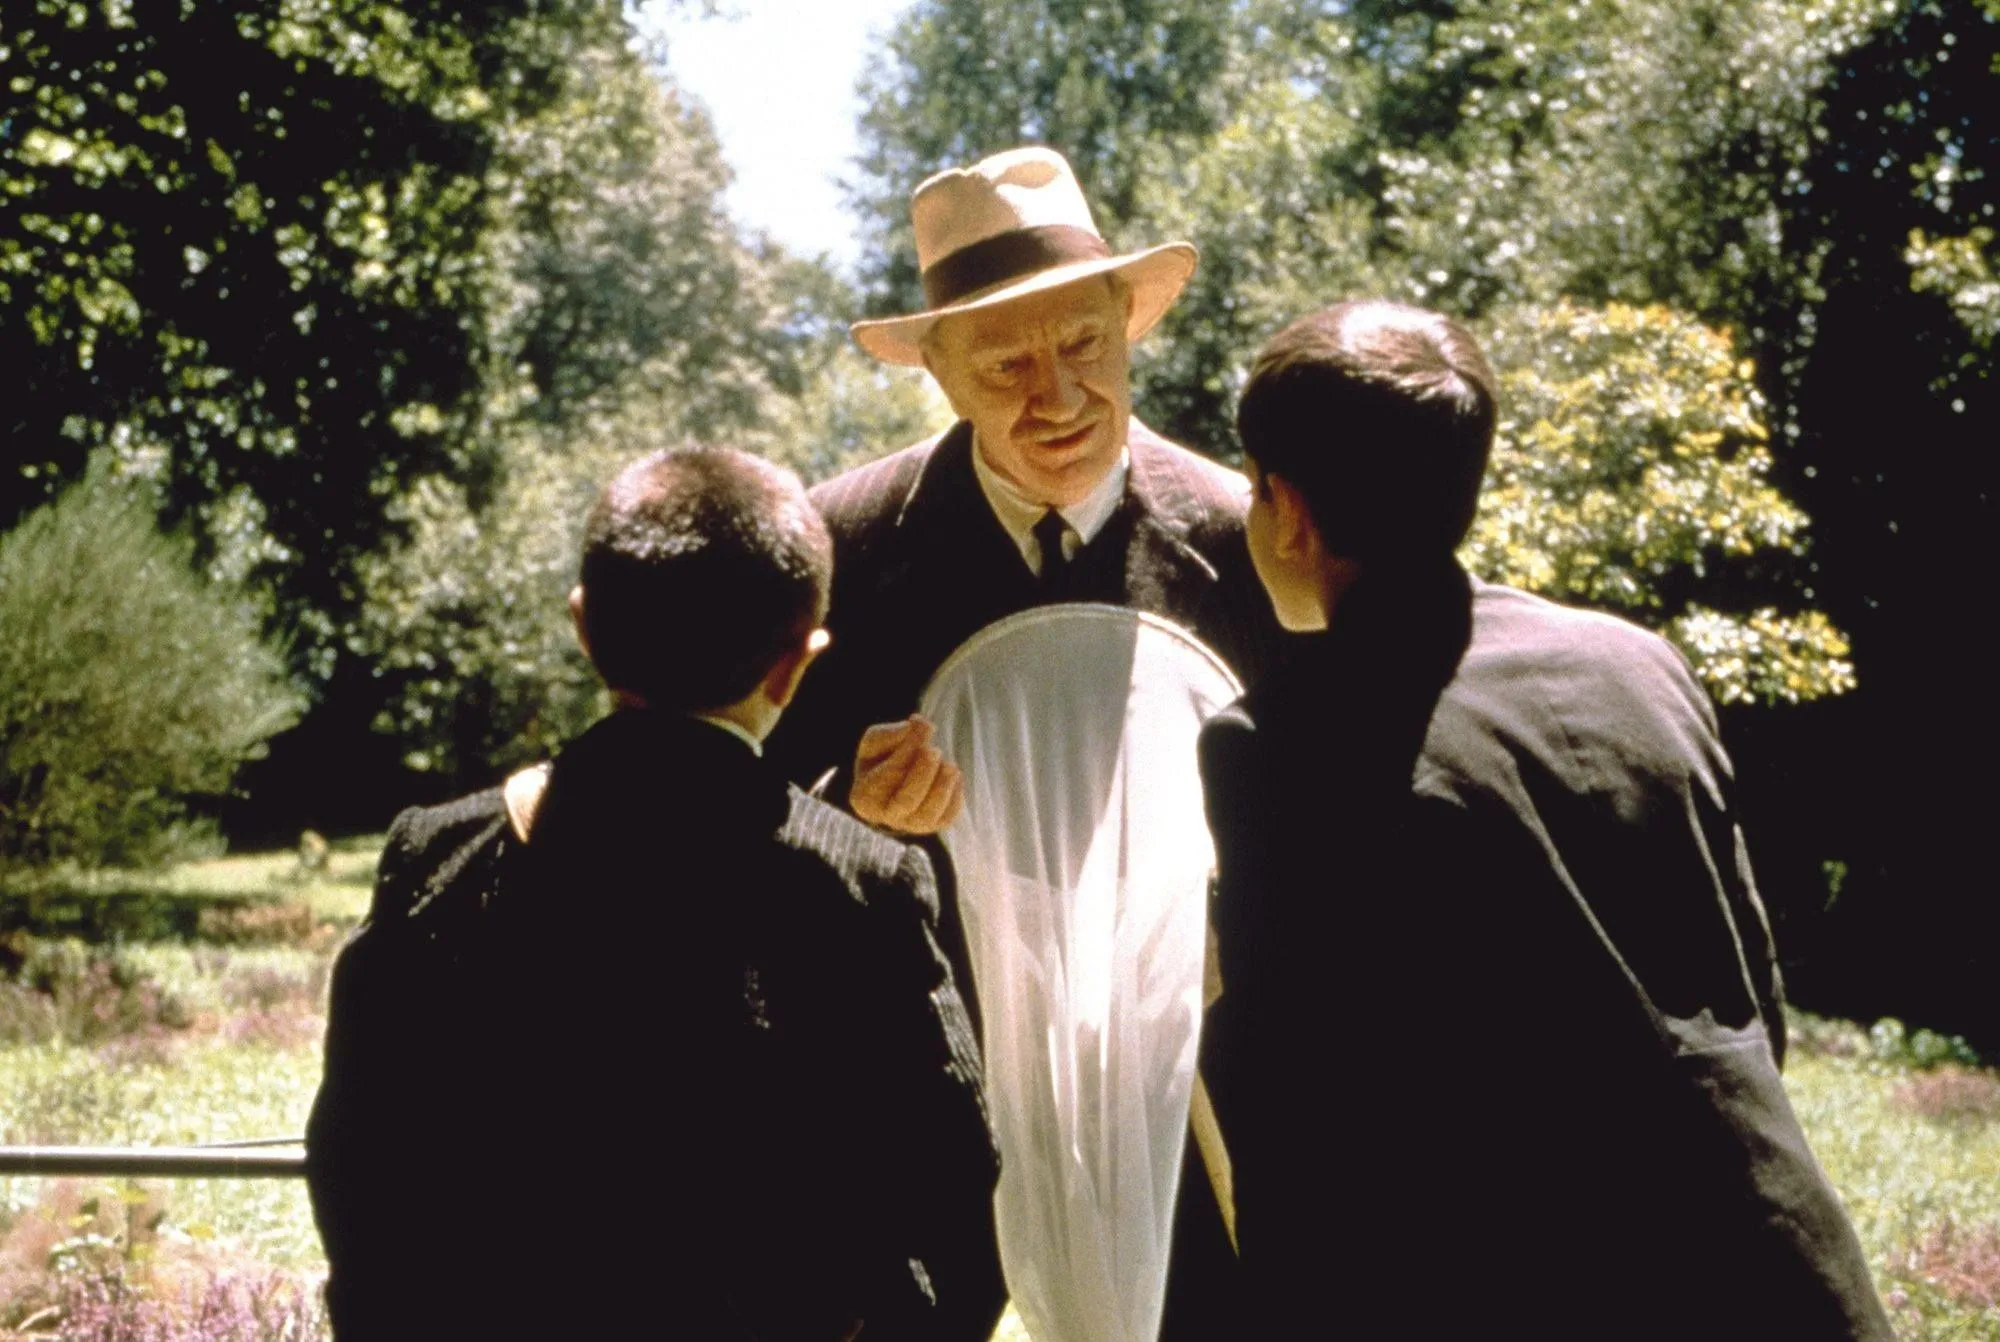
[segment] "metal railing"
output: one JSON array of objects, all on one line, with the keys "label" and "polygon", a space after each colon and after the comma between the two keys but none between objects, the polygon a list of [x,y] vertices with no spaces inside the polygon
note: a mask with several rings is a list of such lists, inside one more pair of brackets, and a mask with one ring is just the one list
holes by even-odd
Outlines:
[{"label": "metal railing", "polygon": [[163,1147],[84,1146],[0,1146],[0,1176],[223,1178],[298,1178],[305,1174],[305,1160],[301,1138],[270,1138]]}]

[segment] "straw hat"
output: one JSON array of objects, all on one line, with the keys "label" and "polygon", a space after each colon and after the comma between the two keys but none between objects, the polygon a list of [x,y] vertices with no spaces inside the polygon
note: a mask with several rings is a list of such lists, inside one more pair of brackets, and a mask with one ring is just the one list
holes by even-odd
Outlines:
[{"label": "straw hat", "polygon": [[1174,242],[1121,256],[1113,254],[1095,225],[1072,170],[1062,155],[1043,147],[1023,147],[996,154],[968,168],[949,169],[924,181],[913,194],[911,209],[919,266],[929,308],[913,315],[854,323],[851,333],[864,350],[890,363],[922,365],[921,336],[935,321],[948,314],[981,309],[1095,274],[1119,272],[1132,287],[1133,303],[1127,338],[1135,340],[1153,327],[1185,286],[1197,263],[1197,250],[1187,242]]}]

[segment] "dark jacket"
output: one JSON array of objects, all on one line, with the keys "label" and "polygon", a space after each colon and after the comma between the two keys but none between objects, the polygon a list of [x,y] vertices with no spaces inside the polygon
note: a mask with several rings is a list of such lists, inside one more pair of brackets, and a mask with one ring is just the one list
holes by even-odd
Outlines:
[{"label": "dark jacket", "polygon": [[1328,1334],[1371,1322],[1420,1318],[1426,1336],[1471,1336],[1522,1328],[1536,1338],[1888,1338],[1855,1234],[1804,1140],[1777,1076],[1784,1033],[1775,956],[1734,811],[1732,775],[1707,700],[1669,644],[1624,622],[1471,580],[1448,563],[1427,571],[1365,576],[1337,609],[1332,632],[1301,639],[1282,674],[1205,729],[1200,754],[1221,872],[1215,912],[1223,985],[1203,1040],[1203,1063],[1232,1155],[1246,1292],[1261,1312],[1244,1336]]},{"label": "dark jacket", "polygon": [[975,633],[1005,616],[1051,601],[1098,601],[1158,614],[1190,630],[1220,654],[1246,683],[1254,683],[1279,635],[1270,605],[1258,583],[1242,533],[1249,488],[1240,475],[1161,438],[1134,419],[1127,434],[1131,463],[1124,495],[1105,527],[1073,557],[1060,590],[1043,589],[992,511],[973,471],[971,425],[961,422],[942,435],[822,483],[811,492],[834,537],[834,585],[827,626],[833,638],[771,740],[770,751],[797,782],[809,785],[829,769],[849,767],[864,728],[911,714],[931,676],[951,652]]},{"label": "dark jacket", "polygon": [[977,1050],[933,933],[934,886],[925,856],[796,791],[727,732],[694,720],[628,709],[601,722],[557,758],[528,845],[514,840],[498,790],[399,816],[383,857],[373,909],[335,966],[324,1081],[308,1127],[309,1182],[330,1265],[328,1301],[341,1342],[388,1338],[576,1336],[841,1339],[860,1321],[864,1340],[986,1337],[964,1314],[965,1279],[980,1278],[995,1162],[978,1086]]},{"label": "dark jacket", "polygon": [[[811,492],[835,539],[834,587],[827,625],[833,637],[771,741],[771,752],[794,780],[807,785],[837,769],[827,796],[844,801],[855,748],[865,727],[913,713],[930,676],[961,643],[996,620],[1051,601],[1097,601],[1158,614],[1191,631],[1222,656],[1246,685],[1258,684],[1281,637],[1271,606],[1254,573],[1242,529],[1250,493],[1243,476],[1169,442],[1133,418],[1128,433],[1130,468],[1123,498],[1101,532],[1073,556],[1059,589],[1041,586],[991,509],[974,473],[971,425],[962,421],[939,436],[821,484]],[[1176,1223],[1164,1340],[1208,1338],[1232,1310],[1226,1299],[1233,1258],[1208,1181],[1190,1141]],[[977,1020],[977,1004],[948,864],[941,866],[941,938]],[[995,1264],[995,1312],[1003,1298]]]}]

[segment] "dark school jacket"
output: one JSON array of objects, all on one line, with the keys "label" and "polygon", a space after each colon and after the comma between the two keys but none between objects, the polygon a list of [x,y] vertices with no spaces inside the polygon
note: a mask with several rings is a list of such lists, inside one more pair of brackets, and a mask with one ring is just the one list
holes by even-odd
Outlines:
[{"label": "dark school jacket", "polygon": [[1734,806],[1732,776],[1708,701],[1668,643],[1625,622],[1471,580],[1449,565],[1362,578],[1336,611],[1331,632],[1300,639],[1283,675],[1207,726],[1200,750],[1220,868],[1215,914],[1223,988],[1203,1041],[1203,1064],[1232,1153],[1245,1289],[1261,1315],[1245,1335],[1324,1333],[1398,1319],[1439,1337],[1521,1331],[1534,1337],[1887,1339],[1890,1333],[1850,1224],[1805,1141],[1780,1083],[1782,985]]},{"label": "dark school jacket", "polygon": [[933,933],[935,893],[927,858],[797,791],[722,729],[690,719],[626,709],[599,723],[557,757],[528,845],[515,840],[498,788],[398,817],[383,857],[372,911],[335,966],[324,1079],[308,1128],[309,1183],[330,1266],[328,1302],[339,1339],[592,1335],[781,1339],[904,1338],[985,1338],[963,1306],[967,1273],[980,1280],[996,1165],[981,1098],[976,1046]]}]

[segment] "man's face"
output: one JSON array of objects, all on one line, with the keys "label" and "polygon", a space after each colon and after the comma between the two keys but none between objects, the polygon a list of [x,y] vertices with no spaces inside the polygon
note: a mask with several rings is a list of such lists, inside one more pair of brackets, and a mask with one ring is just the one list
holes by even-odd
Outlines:
[{"label": "man's face", "polygon": [[1129,352],[1125,334],[1130,298],[1115,295],[1104,277],[1094,276],[982,310],[950,316],[936,324],[926,348],[926,364],[958,415],[973,424],[978,446],[989,466],[1036,501],[1060,508],[1081,502],[1117,463],[1124,446],[1130,411]]}]

